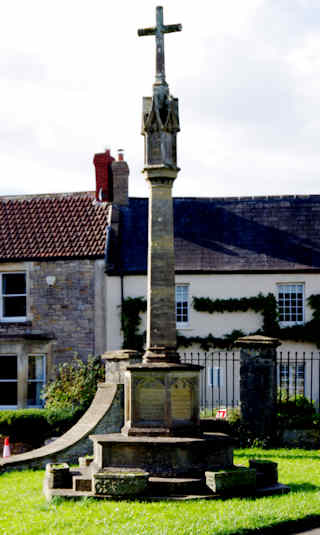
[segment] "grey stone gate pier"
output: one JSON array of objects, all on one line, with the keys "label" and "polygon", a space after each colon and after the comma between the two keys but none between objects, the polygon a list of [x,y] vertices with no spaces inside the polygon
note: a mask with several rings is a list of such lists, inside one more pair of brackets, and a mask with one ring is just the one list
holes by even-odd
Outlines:
[{"label": "grey stone gate pier", "polygon": [[277,395],[277,379],[276,375],[277,371],[276,349],[280,344],[279,339],[256,335],[239,338],[236,342],[236,346],[240,348],[240,408],[241,418],[245,424],[247,429],[256,437],[271,437],[275,431],[275,426]]}]

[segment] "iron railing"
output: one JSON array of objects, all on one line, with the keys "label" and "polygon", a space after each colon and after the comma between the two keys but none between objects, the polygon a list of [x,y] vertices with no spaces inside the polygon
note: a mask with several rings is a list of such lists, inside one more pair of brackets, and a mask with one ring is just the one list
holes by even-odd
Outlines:
[{"label": "iron railing", "polygon": [[[215,414],[215,410],[223,408],[233,409],[239,406],[240,400],[240,354],[238,349],[234,351],[192,352],[180,353],[181,361],[185,363],[197,364],[203,367],[200,374],[200,409],[208,415]],[[301,394],[314,403],[316,409],[320,411],[320,352],[289,352],[277,351],[277,391],[280,399],[296,399]]]}]

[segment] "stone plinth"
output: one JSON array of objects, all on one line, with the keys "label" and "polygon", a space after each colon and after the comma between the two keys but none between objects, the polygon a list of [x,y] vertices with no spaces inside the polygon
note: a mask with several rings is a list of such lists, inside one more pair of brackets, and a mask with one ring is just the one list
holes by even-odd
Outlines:
[{"label": "stone plinth", "polygon": [[214,493],[221,494],[231,494],[236,495],[239,493],[246,493],[254,492],[256,488],[256,470],[251,468],[235,466],[228,470],[210,471],[206,472],[206,484]]},{"label": "stone plinth", "polygon": [[199,434],[200,423],[199,404],[199,376],[200,366],[165,363],[140,364],[127,367],[125,374],[125,424],[121,432],[127,435],[169,435],[177,436],[182,435],[195,436]]},{"label": "stone plinth", "polygon": [[145,493],[148,485],[149,473],[138,469],[133,470],[119,469],[111,469],[109,468],[93,474],[92,479],[92,485],[94,493],[98,495],[119,496],[133,496]]},{"label": "stone plinth", "polygon": [[125,372],[128,366],[141,362],[142,356],[138,351],[125,349],[126,350],[117,350],[105,352],[101,357],[101,359],[105,364],[105,382],[112,384],[125,384]]},{"label": "stone plinth", "polygon": [[233,463],[233,450],[235,441],[226,435],[221,434],[203,435],[199,438],[175,437],[154,437],[126,436],[122,434],[111,434],[107,435],[95,435],[89,436],[94,445],[95,470],[100,471],[106,468],[138,468],[149,472],[151,476],[171,477],[178,476],[202,476],[206,470],[217,470],[222,467],[231,467]]},{"label": "stone plinth", "polygon": [[66,463],[54,464],[50,463],[46,465],[46,474],[45,476],[48,488],[52,489],[63,488],[72,488],[72,477],[70,471],[69,465]]},{"label": "stone plinth", "polygon": [[278,467],[277,463],[271,461],[261,460],[257,460],[253,459],[249,461],[249,467],[256,470],[257,476],[257,481],[260,480],[260,486],[268,486],[273,485],[278,483]]}]

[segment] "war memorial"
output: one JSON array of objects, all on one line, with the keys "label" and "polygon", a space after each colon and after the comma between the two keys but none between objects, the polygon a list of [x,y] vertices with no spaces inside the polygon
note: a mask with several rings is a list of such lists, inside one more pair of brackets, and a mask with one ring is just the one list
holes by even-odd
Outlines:
[{"label": "war memorial", "polygon": [[[149,187],[147,329],[146,349],[143,356],[136,351],[124,350],[108,352],[102,356],[106,367],[106,382],[99,387],[92,405],[76,426],[51,445],[1,462],[1,470],[46,466],[44,493],[48,499],[57,496],[76,498],[87,496],[106,499],[125,498],[164,499],[213,498],[224,495],[284,493],[290,490],[277,482],[277,464],[266,461],[251,461],[249,468],[234,466],[233,461],[234,439],[222,433],[201,433],[200,424],[199,386],[200,366],[181,363],[177,350],[175,302],[175,268],[173,222],[172,187],[179,171],[177,163],[177,135],[179,131],[179,117],[178,100],[170,95],[165,73],[164,34],[181,31],[181,24],[164,25],[162,7],[156,7],[156,27],[138,30],[138,36],[154,36],[156,41],[156,72],[152,97],[143,97],[142,132],[144,139],[144,174]],[[252,422],[258,421],[257,414],[265,407],[266,418],[262,421],[268,423],[267,415],[273,411],[275,351],[277,340],[260,337],[248,337],[239,341],[246,370],[246,378],[243,382],[243,406],[249,421],[252,403],[245,403],[250,393],[257,397]],[[265,395],[259,391],[260,377],[254,370],[257,365],[266,371]],[[79,467],[73,469],[68,465],[79,456]],[[270,409],[266,399],[271,400]]]},{"label": "war memorial", "polygon": [[[284,490],[277,482],[277,466],[269,462],[251,463],[250,468],[233,466],[234,440],[226,435],[216,433],[200,434],[199,382],[200,366],[180,364],[176,340],[175,295],[175,271],[172,192],[173,183],[178,174],[176,137],[179,130],[178,99],[170,95],[165,73],[164,33],[181,31],[181,24],[164,25],[162,7],[156,7],[156,27],[138,30],[138,36],[156,36],[156,72],[152,97],[143,97],[142,132],[144,139],[144,174],[149,187],[147,325],[146,351],[142,357],[134,352],[109,352],[104,355],[106,366],[106,378],[110,377],[110,367],[117,365],[123,376],[125,387],[124,424],[120,433],[98,434],[89,436],[93,443],[93,458],[86,462],[85,458],[80,459],[81,467],[73,475],[68,466],[47,465],[44,489],[48,499],[54,495],[73,495],[78,492],[103,497],[140,496],[149,497],[208,497],[226,493],[253,492],[257,491],[257,471],[259,480],[258,486],[269,487],[270,492]],[[59,474],[64,478],[70,490],[64,489]]]}]

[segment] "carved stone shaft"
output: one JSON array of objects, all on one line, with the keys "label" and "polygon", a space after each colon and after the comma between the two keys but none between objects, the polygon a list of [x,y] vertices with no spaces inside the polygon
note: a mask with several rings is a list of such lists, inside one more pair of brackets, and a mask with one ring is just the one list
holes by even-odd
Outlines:
[{"label": "carved stone shaft", "polygon": [[148,295],[147,318],[147,351],[143,360],[147,361],[160,358],[171,361],[178,361],[179,357],[176,352],[176,329],[175,306],[175,270],[173,224],[173,209],[171,192],[173,181],[178,171],[170,170],[163,167],[155,167],[151,171],[150,167],[145,170],[150,187],[149,208],[149,237],[148,260]]}]

